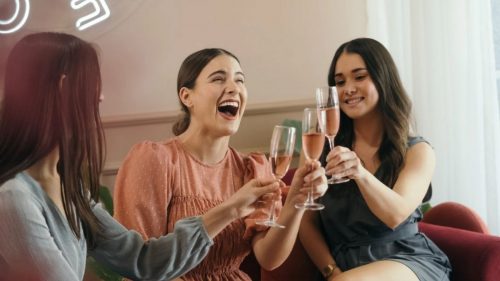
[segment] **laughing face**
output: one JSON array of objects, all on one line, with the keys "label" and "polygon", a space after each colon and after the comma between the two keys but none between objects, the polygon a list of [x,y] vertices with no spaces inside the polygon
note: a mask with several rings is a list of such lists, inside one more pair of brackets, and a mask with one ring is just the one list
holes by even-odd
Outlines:
[{"label": "laughing face", "polygon": [[231,135],[237,132],[246,105],[247,93],[246,87],[244,83],[245,77],[237,60],[230,56],[226,55],[219,55],[210,61],[203,69],[197,78],[193,89],[182,88],[180,94],[181,100],[189,109],[191,116],[191,126],[196,126],[202,133],[212,135],[216,137],[227,136]]},{"label": "laughing face", "polygon": [[378,92],[369,74],[365,64],[361,56],[357,54],[343,52],[337,61],[335,69],[335,81],[339,96],[340,108],[346,115],[352,119],[356,119],[370,115],[377,112],[376,110],[379,98]]}]

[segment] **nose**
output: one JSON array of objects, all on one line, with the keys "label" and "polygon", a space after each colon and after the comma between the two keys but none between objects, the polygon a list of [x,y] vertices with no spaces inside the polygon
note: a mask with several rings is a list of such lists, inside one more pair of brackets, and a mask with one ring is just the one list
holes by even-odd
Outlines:
[{"label": "nose", "polygon": [[345,86],[344,87],[344,94],[349,95],[349,96],[354,94],[355,93],[357,89],[355,85],[353,84],[355,83],[350,82],[346,82]]},{"label": "nose", "polygon": [[236,94],[240,91],[240,87],[239,86],[236,82],[232,80],[228,80],[225,90],[227,93],[232,94]]}]

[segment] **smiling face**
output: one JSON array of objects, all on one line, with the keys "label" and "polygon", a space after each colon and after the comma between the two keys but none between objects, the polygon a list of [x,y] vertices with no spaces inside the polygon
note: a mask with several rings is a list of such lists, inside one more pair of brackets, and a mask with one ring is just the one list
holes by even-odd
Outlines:
[{"label": "smiling face", "polygon": [[335,69],[335,82],[339,95],[340,108],[346,115],[352,119],[357,119],[377,112],[377,106],[379,99],[379,95],[371,77],[361,56],[355,53],[349,53],[343,52],[337,61]]},{"label": "smiling face", "polygon": [[247,91],[244,83],[245,77],[237,60],[228,55],[219,55],[210,61],[203,69],[197,78],[193,89],[183,88],[180,91],[180,97],[182,101],[189,109],[191,117],[191,122],[190,127],[195,126],[204,133],[218,137],[231,135],[237,132],[246,105]]}]

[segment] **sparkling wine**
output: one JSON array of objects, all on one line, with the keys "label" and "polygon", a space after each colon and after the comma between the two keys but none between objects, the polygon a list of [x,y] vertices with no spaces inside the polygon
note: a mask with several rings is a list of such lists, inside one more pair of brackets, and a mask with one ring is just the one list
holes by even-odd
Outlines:
[{"label": "sparkling wine", "polygon": [[321,120],[325,120],[325,124],[323,124],[323,125],[325,129],[325,135],[333,138],[338,133],[340,120],[340,111],[339,107],[329,107],[327,108],[323,108],[319,110],[320,114],[324,115],[325,116],[319,119]]},{"label": "sparkling wine", "polygon": [[307,158],[316,160],[319,159],[323,149],[325,139],[325,135],[322,133],[305,133],[307,134],[303,134],[302,139],[304,152]]},{"label": "sparkling wine", "polygon": [[273,173],[276,177],[280,179],[285,175],[288,170],[292,157],[293,156],[287,155],[280,155],[275,157],[271,157],[271,161]]}]

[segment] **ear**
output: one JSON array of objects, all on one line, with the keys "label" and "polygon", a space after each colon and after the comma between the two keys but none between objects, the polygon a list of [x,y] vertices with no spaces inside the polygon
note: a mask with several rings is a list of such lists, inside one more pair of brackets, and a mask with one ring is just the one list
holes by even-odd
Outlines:
[{"label": "ear", "polygon": [[63,89],[63,88],[65,81],[66,75],[64,74],[62,74],[59,81],[59,90],[62,91]]},{"label": "ear", "polygon": [[179,98],[180,100],[186,107],[191,108],[193,105],[191,98],[192,91],[189,89],[185,87],[182,87],[179,92]]}]

